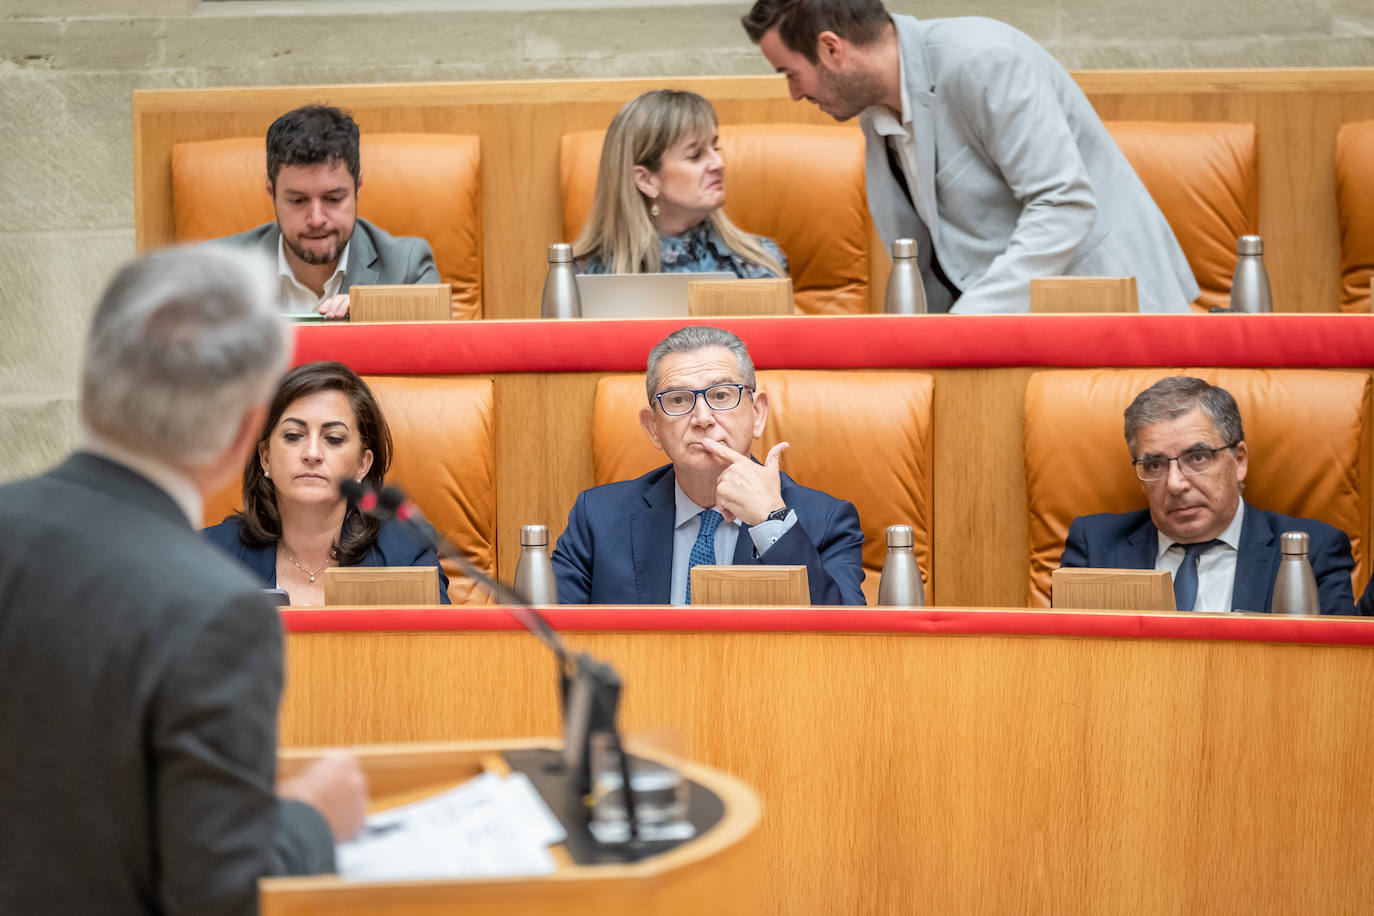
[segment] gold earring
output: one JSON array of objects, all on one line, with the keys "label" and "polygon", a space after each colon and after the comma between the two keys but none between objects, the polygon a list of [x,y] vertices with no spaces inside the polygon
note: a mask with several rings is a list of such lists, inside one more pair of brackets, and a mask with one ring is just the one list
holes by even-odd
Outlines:
[{"label": "gold earring", "polygon": [[660,214],[660,210],[659,206],[655,200],[651,205],[649,210],[651,217],[656,217]]}]

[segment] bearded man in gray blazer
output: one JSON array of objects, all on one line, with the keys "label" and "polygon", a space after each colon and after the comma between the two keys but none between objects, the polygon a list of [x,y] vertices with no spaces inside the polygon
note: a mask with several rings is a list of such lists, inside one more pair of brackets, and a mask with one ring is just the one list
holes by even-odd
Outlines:
[{"label": "bearded man in gray blazer", "polygon": [[429,243],[422,238],[394,236],[357,215],[357,202],[362,183],[359,128],[350,116],[335,107],[313,105],[282,114],[269,128],[266,139],[267,193],[272,200],[276,221],[214,242],[267,254],[277,266],[279,300],[284,311],[293,314],[319,313],[328,319],[348,316],[350,287],[375,284],[402,285],[441,282]]},{"label": "bearded man in gray blazer", "polygon": [[276,721],[283,676],[283,648],[279,615],[247,572],[198,535],[204,498],[239,476],[257,440],[270,395],[289,355],[288,336],[275,304],[268,263],[246,254],[199,246],[151,255],[121,269],[97,306],[82,365],[80,411],[84,440],[79,450],[46,474],[0,487],[0,888],[0,913],[247,916],[257,912],[257,879],[266,874],[331,872],[334,843],[357,832],[366,806],[365,781],[352,755],[333,754],[278,787],[275,779]]},{"label": "bearded man in gray blazer", "polygon": [[1028,311],[1030,278],[1065,275],[1136,276],[1141,311],[1186,312],[1199,291],[1184,255],[1164,217],[1070,74],[1030,37],[1003,22],[977,17],[925,20],[887,13],[879,0],[758,0],[743,21],[746,31],[775,69],[786,76],[793,100],[806,99],[841,122],[859,114],[867,142],[866,179],[869,208],[888,249],[896,238],[915,238],[930,310],[968,314]]}]

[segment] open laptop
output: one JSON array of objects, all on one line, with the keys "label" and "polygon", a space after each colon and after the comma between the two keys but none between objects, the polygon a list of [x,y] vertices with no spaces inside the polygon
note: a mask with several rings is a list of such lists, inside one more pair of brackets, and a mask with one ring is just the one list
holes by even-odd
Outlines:
[{"label": "open laptop", "polygon": [[688,318],[688,283],[695,280],[735,280],[735,274],[728,272],[680,273],[613,274],[589,274],[577,276],[583,318],[600,319],[645,318]]}]

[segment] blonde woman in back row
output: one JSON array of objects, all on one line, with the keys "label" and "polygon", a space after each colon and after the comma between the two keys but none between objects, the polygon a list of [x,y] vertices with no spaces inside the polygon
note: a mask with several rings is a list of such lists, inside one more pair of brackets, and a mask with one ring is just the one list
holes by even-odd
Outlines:
[{"label": "blonde woman in back row", "polygon": [[716,114],[708,101],[695,93],[667,89],[647,92],[628,102],[613,119],[604,140],[591,212],[572,248],[579,274],[729,271],[742,278],[779,278],[787,276],[787,258],[771,239],[750,235],[733,226],[723,211],[726,193]]}]

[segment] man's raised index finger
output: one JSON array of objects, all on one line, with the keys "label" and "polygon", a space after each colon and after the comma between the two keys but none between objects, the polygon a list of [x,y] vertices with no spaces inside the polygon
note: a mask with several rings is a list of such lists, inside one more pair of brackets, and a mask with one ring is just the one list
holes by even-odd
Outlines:
[{"label": "man's raised index finger", "polygon": [[713,455],[735,463],[742,461],[749,461],[748,456],[737,451],[729,444],[716,440],[707,438],[701,440],[704,448]]}]

